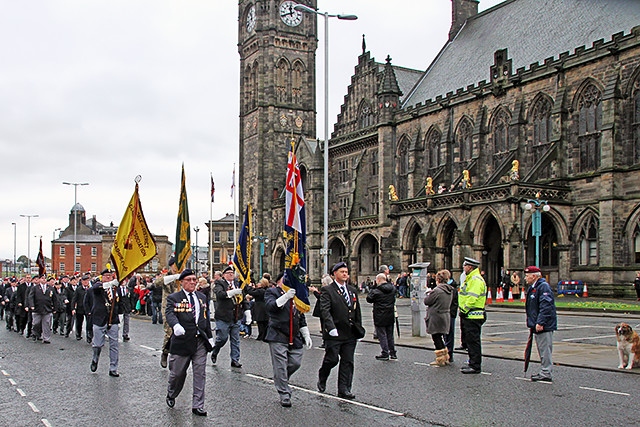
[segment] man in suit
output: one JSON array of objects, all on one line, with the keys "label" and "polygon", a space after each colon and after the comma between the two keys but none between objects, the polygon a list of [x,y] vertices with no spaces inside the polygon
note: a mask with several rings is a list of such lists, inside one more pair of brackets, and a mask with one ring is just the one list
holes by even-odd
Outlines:
[{"label": "man in suit", "polygon": [[216,331],[216,340],[211,355],[211,360],[214,365],[217,360],[217,356],[221,348],[230,340],[230,347],[231,367],[238,368],[242,366],[239,362],[240,354],[240,338],[239,340],[240,325],[243,315],[242,303],[243,297],[243,291],[235,282],[234,271],[233,267],[229,266],[223,270],[223,278],[216,281],[214,285],[214,293],[216,296],[215,309]]},{"label": "man in suit", "polygon": [[196,291],[197,279],[196,275],[191,269],[186,269],[178,276],[183,289],[168,296],[166,302],[166,322],[173,331],[169,346],[169,376],[166,401],[167,405],[172,408],[175,404],[175,399],[180,393],[184,385],[189,365],[191,364],[193,377],[192,413],[199,416],[206,416],[207,412],[203,409],[205,398],[206,368],[206,355],[213,345],[211,326],[207,315],[205,295]]},{"label": "man in suit", "polygon": [[[86,314],[84,303],[85,295],[89,287],[89,283],[91,276],[86,272],[81,278],[80,286],[77,285],[71,300],[71,310],[72,315],[75,319],[75,328],[76,340],[82,340],[82,330]],[[92,335],[92,327],[87,318],[86,327],[86,336],[88,340]],[[66,331],[70,333],[70,330]]]},{"label": "man in suit", "polygon": [[37,280],[36,284],[32,286],[28,295],[28,304],[29,310],[32,314],[33,326],[33,340],[42,339],[44,344],[50,344],[51,336],[52,317],[55,310],[56,302],[55,290],[53,286],[55,279],[51,274],[46,280],[43,274]]},{"label": "man in suit", "polygon": [[108,267],[101,272],[101,281],[96,281],[93,285],[86,293],[93,295],[93,302],[91,310],[93,329],[93,338],[92,342],[93,354],[92,360],[90,368],[91,372],[96,372],[98,365],[100,354],[105,342],[105,337],[109,337],[109,354],[110,360],[109,375],[112,377],[120,377],[117,371],[119,352],[119,345],[118,341],[119,333],[119,305],[120,297],[118,293],[118,281],[115,277],[115,271]]},{"label": "man in suit", "polygon": [[[177,268],[175,264],[175,258],[173,255],[168,262],[168,270],[166,275],[157,277],[154,283],[154,287],[161,288],[162,290],[162,311],[166,311],[166,302],[167,296],[180,290],[180,285],[177,280],[179,276]],[[173,332],[169,325],[165,322],[163,327],[164,331],[164,334],[160,364],[163,369],[167,367],[169,351],[169,343]]]},{"label": "man in suit", "polygon": [[122,331],[123,341],[129,341],[130,339],[129,335],[130,325],[130,317],[132,310],[132,306],[130,296],[130,290],[127,284],[126,280],[120,283],[118,291],[120,298],[120,307],[123,318],[123,322]]},{"label": "man in suit", "polygon": [[[69,337],[71,331],[75,322],[74,321],[74,317],[72,313],[73,308],[71,302],[73,299],[74,293],[78,286],[78,279],[76,276],[72,276],[64,288],[66,303],[66,312],[65,337]],[[63,283],[64,281],[64,275],[63,277]]]},{"label": "man in suit", "polygon": [[274,384],[280,396],[280,404],[284,407],[291,407],[291,389],[289,385],[289,379],[300,367],[303,354],[303,346],[308,349],[312,347],[312,342],[304,314],[300,313],[295,307],[293,300],[295,296],[295,289],[290,288],[285,292],[281,284],[275,287],[267,288],[264,297],[267,315],[269,319],[265,339],[269,344],[272,363]]},{"label": "man in suit", "polygon": [[354,400],[355,396],[351,390],[354,367],[354,357],[357,340],[354,329],[361,328],[361,311],[355,287],[348,285],[349,271],[347,264],[342,261],[332,266],[331,273],[334,277],[334,282],[322,288],[322,292],[320,296],[321,312],[324,323],[323,330],[323,336],[325,343],[325,355],[319,371],[319,376],[317,384],[318,390],[323,393],[326,391],[326,382],[333,368],[340,362],[338,374],[338,397]]}]

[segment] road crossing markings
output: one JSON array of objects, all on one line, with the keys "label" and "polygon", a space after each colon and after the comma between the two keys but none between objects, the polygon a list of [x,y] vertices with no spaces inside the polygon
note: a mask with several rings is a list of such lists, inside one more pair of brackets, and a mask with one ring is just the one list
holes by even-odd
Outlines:
[{"label": "road crossing markings", "polygon": [[148,347],[150,346],[141,345],[139,346],[145,349],[153,351],[160,352],[160,350],[155,349],[157,348]]},{"label": "road crossing markings", "polygon": [[35,413],[39,413],[40,411],[35,405],[33,402],[28,402],[28,404]]},{"label": "road crossing markings", "polygon": [[22,389],[18,388],[16,390],[20,396],[25,397],[26,397],[26,394]]},{"label": "road crossing markings", "polygon": [[571,338],[563,339],[560,341],[566,342],[573,341],[588,340],[592,339],[613,338],[617,337],[614,335],[604,335],[600,336],[583,337]]},{"label": "road crossing markings", "polygon": [[48,427],[52,427],[52,424],[46,419],[42,419],[41,422],[42,422],[44,426]]},{"label": "road crossing markings", "polygon": [[[330,394],[322,393],[312,390],[292,385],[290,385],[291,388],[297,390],[321,397],[327,398],[339,401],[344,403],[348,403],[353,405],[396,416],[403,416],[406,414],[403,413],[387,409],[371,405],[348,399],[344,399]],[[267,378],[252,374],[245,374],[246,376],[266,382],[273,383],[272,379]]]},{"label": "road crossing markings", "polygon": [[600,392],[611,394],[626,396],[630,396],[630,394],[622,392],[618,392],[609,390],[599,389],[595,388],[587,387],[580,386],[579,388],[581,389]]},{"label": "road crossing markings", "polygon": [[17,384],[17,382],[11,378],[10,377],[9,381],[12,386],[16,386]]},{"label": "road crossing markings", "polygon": [[1,371],[4,376],[9,376],[10,374],[5,370],[3,370]]}]

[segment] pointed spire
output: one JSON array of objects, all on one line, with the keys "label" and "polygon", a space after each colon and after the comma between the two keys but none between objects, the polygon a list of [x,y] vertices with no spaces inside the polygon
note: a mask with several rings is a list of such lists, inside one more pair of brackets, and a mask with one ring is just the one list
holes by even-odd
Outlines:
[{"label": "pointed spire", "polygon": [[366,47],[365,34],[363,34],[362,37],[362,54],[364,55],[366,51]]},{"label": "pointed spire", "polygon": [[392,58],[388,55],[386,59],[386,63],[384,67],[383,78],[378,90],[378,95],[391,94],[400,96],[403,94],[399,87],[395,72],[391,63]]}]

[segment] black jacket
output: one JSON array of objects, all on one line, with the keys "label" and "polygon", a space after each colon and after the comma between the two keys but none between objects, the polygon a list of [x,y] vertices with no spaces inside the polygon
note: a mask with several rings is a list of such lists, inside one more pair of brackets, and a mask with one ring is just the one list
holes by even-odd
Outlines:
[{"label": "black jacket", "polygon": [[121,310],[120,305],[120,297],[117,288],[113,289],[112,297],[108,298],[108,292],[103,287],[102,282],[98,281],[86,292],[93,296],[93,303],[91,311],[93,325],[98,326],[110,325],[119,323],[119,314]]},{"label": "black jacket", "polygon": [[[120,287],[118,288],[118,292],[120,296],[120,310],[121,310],[120,314],[130,314],[132,311],[131,294],[130,288],[125,284],[121,283]],[[123,290],[124,287],[124,292]]]},{"label": "black jacket", "polygon": [[38,285],[30,287],[27,298],[30,311],[41,314],[51,313],[55,311],[56,301],[55,291],[53,287],[46,285],[45,287],[45,291],[42,290],[41,285]]},{"label": "black jacket", "polygon": [[200,338],[206,341],[208,347],[208,339],[212,337],[211,323],[207,316],[205,295],[196,291],[194,293],[195,303],[200,305],[197,324],[192,309],[189,304],[188,295],[182,290],[167,296],[167,303],[165,313],[167,324],[172,328],[179,323],[185,330],[185,334],[181,336],[171,335],[170,348],[169,352],[176,355],[187,356],[193,355],[197,349],[197,343]]},{"label": "black jacket", "polygon": [[267,315],[268,313],[268,326],[265,338],[265,342],[277,342],[289,344],[290,335],[292,334],[293,338],[293,348],[298,349],[303,348],[304,340],[299,329],[307,325],[305,316],[296,309],[293,309],[293,323],[290,324],[291,305],[293,302],[290,298],[282,307],[278,307],[276,301],[279,297],[285,293],[280,287],[273,287],[267,289],[264,296]]},{"label": "black jacket", "polygon": [[254,303],[252,311],[252,319],[257,322],[264,322],[269,320],[269,316],[267,312],[266,303],[266,292],[269,288],[260,287],[262,288],[248,288],[246,292],[254,298]]},{"label": "black jacket", "polygon": [[76,314],[80,314],[82,315],[86,313],[85,309],[84,302],[86,291],[84,287],[78,284],[75,291],[71,301],[71,309],[76,311]]},{"label": "black jacket", "polygon": [[[352,286],[348,286],[349,297],[351,302],[350,307],[340,291],[336,281],[331,284],[323,287],[320,298],[321,310],[321,316],[324,322],[323,327],[323,340],[347,341],[356,339],[352,329],[353,324],[361,325],[361,311],[356,289]],[[329,334],[332,329],[337,329],[338,336],[334,337]]]},{"label": "black jacket", "polygon": [[367,296],[366,301],[373,304],[373,320],[375,326],[392,326],[395,322],[395,296],[396,292],[393,283],[386,282],[379,285],[374,286]]},{"label": "black jacket", "polygon": [[[72,306],[72,302],[75,292],[70,282],[64,289],[65,297],[65,298],[68,302],[66,305],[66,309],[68,314],[70,314],[73,308]],[[76,290],[80,285],[76,284]]]},{"label": "black jacket", "polygon": [[[227,291],[229,290],[229,285],[227,281],[223,279],[219,279],[215,281],[214,288],[214,292],[216,297],[215,308],[215,319],[226,322],[233,323],[241,319],[243,315],[243,311],[244,303],[236,304],[236,297],[230,299],[227,295]],[[237,282],[234,286],[238,287]]]}]

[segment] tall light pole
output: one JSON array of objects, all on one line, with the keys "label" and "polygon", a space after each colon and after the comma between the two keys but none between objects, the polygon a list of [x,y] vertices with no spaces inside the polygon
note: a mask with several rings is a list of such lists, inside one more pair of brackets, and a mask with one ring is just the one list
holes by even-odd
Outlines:
[{"label": "tall light pole", "polygon": [[323,257],[323,262],[324,266],[323,270],[324,274],[328,274],[328,257],[329,253],[328,244],[328,201],[329,193],[328,189],[329,185],[328,180],[329,150],[329,53],[329,37],[328,33],[329,27],[329,18],[334,17],[343,20],[354,20],[358,19],[356,15],[332,14],[320,12],[302,4],[298,4],[293,7],[296,10],[324,17],[324,114],[324,171],[323,176],[324,182],[323,233],[323,247],[320,252]]},{"label": "tall light pole", "polygon": [[30,224],[31,218],[35,218],[40,216],[36,214],[34,215],[25,215],[21,214],[20,216],[22,217],[26,217],[28,221],[28,226],[27,235],[28,241],[27,239],[28,247],[28,251],[27,255],[28,259],[28,274],[32,273],[31,272],[30,248]]},{"label": "tall light pole", "polygon": [[265,243],[269,243],[269,240],[267,236],[263,236],[261,232],[258,236],[254,236],[253,239],[254,243],[259,241],[260,245],[259,270],[260,268],[260,278],[262,278],[263,272],[263,258],[265,251]]},{"label": "tall light pole", "polygon": [[196,275],[199,274],[199,267],[198,248],[198,233],[200,230],[198,226],[196,226],[195,228],[194,226],[194,231],[196,234],[196,244],[195,251],[196,269]]},{"label": "tall light pole", "polygon": [[541,211],[548,212],[551,208],[547,200],[540,200],[540,193],[537,193],[535,199],[529,199],[524,206],[525,210],[531,211],[532,217],[532,235],[535,239],[536,244],[535,253],[535,266],[540,267],[540,238],[542,234],[541,225]]},{"label": "tall light pole", "polygon": [[14,228],[14,234],[13,260],[13,271],[14,277],[16,274],[16,231],[17,225],[14,221],[12,224]]},{"label": "tall light pole", "polygon": [[63,182],[64,185],[70,185],[74,186],[74,205],[73,209],[74,213],[74,224],[73,247],[73,254],[74,256],[73,271],[78,271],[82,269],[76,269],[77,259],[77,211],[76,207],[77,203],[77,186],[85,186],[90,184],[88,183],[79,183]]}]

